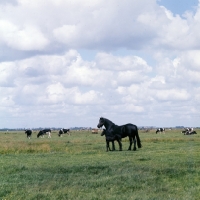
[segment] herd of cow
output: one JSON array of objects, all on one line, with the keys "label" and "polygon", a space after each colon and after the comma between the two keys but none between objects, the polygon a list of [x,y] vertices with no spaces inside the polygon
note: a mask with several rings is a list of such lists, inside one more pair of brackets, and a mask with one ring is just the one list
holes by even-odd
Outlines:
[{"label": "herd of cow", "polygon": [[[51,129],[43,129],[42,131],[41,129],[37,135],[37,138],[42,137],[44,137],[46,135],[49,137],[47,138],[51,138]],[[60,129],[58,133],[58,136],[61,137],[62,137],[63,134],[67,134],[70,135],[70,129],[66,129],[62,128],[64,129]],[[26,136],[27,134],[27,138],[28,138],[30,139],[32,134],[32,130],[28,129],[26,130],[25,131]]]},{"label": "herd of cow", "polygon": [[[115,139],[118,143],[120,152],[122,150],[122,146],[121,139],[125,137],[129,137],[129,140],[130,144],[128,150],[131,150],[132,146],[133,143],[134,145],[133,149],[135,152],[136,148],[136,142],[139,149],[140,148],[142,147],[139,135],[137,126],[129,123],[121,126],[119,126],[115,124],[111,121],[105,118],[101,117],[97,126],[99,128],[100,128],[104,126],[106,128],[102,130],[101,136],[105,135],[106,141],[106,149],[107,151],[111,151],[109,144],[111,141],[112,143],[112,148],[113,152],[115,149],[115,145],[114,143]],[[37,135],[37,138],[41,137],[45,137],[43,136],[46,135],[49,137],[47,138],[51,138],[51,129],[43,129],[42,131],[41,129]],[[185,130],[181,132],[185,135],[198,134],[192,129],[194,128],[185,128]],[[64,128],[59,130],[58,135],[60,138],[64,134],[66,134],[70,135],[70,129],[64,129]],[[30,139],[32,134],[32,130],[28,129],[29,130],[25,130],[25,134],[27,134],[27,138],[29,138]],[[165,128],[159,128],[156,130],[156,134],[160,132],[161,133],[165,133]]]},{"label": "herd of cow", "polygon": [[[184,135],[188,135],[197,134],[197,132],[192,128],[184,128],[184,130],[180,132],[183,133]],[[165,133],[165,128],[160,128],[156,130],[156,134],[160,132],[163,133]]]}]

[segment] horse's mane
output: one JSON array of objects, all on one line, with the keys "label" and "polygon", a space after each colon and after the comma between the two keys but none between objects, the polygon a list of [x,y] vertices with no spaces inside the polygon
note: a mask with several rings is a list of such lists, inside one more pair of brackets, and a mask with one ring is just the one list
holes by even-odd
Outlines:
[{"label": "horse's mane", "polygon": [[114,123],[110,120],[106,118],[102,117],[100,117],[107,121],[113,124],[113,125],[117,125]]}]

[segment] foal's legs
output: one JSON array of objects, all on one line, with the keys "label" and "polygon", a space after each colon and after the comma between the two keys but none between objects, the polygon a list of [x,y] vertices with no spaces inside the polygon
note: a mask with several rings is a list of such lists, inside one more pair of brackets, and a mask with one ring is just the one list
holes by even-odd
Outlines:
[{"label": "foal's legs", "polygon": [[115,151],[115,145],[113,140],[112,143],[112,151]]},{"label": "foal's legs", "polygon": [[109,144],[109,140],[106,140],[106,151],[111,151]]},{"label": "foal's legs", "polygon": [[[106,147],[107,151],[111,151],[109,144],[110,140],[106,140]],[[117,140],[117,141],[119,145],[119,151],[122,151],[122,144],[120,140]],[[114,141],[110,141],[112,142],[112,151],[115,151],[116,150],[115,147]]]}]

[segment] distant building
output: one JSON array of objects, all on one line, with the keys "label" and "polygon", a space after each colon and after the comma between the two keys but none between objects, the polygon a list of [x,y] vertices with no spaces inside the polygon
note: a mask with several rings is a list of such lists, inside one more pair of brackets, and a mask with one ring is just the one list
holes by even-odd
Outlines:
[{"label": "distant building", "polygon": [[176,126],[175,128],[179,129],[183,129],[185,127],[183,126]]}]

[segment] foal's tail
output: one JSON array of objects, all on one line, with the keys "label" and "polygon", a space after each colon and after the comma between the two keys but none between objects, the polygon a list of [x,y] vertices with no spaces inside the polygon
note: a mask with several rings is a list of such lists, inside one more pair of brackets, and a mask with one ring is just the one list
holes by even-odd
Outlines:
[{"label": "foal's tail", "polygon": [[141,148],[142,147],[140,138],[138,133],[138,129],[136,125],[136,137],[138,148]]}]

